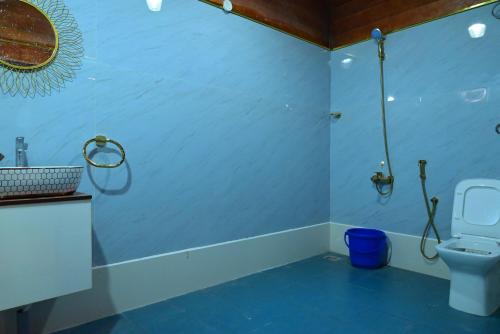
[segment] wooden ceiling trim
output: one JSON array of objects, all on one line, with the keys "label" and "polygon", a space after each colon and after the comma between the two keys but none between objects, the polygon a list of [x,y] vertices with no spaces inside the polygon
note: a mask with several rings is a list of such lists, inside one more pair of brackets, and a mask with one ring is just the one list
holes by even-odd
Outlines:
[{"label": "wooden ceiling trim", "polygon": [[[296,0],[292,1],[288,0],[232,0],[233,8],[233,13],[237,14],[299,38],[313,43],[325,48],[329,48],[330,40],[329,0]],[[218,7],[222,7],[223,0],[200,0]]]}]

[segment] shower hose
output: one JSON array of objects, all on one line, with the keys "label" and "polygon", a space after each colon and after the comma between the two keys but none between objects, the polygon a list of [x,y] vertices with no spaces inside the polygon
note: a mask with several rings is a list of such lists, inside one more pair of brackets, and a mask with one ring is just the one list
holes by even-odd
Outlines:
[{"label": "shower hose", "polygon": [[383,132],[385,153],[387,164],[389,176],[391,178],[391,182],[388,184],[388,188],[385,192],[382,185],[376,183],[376,189],[379,194],[383,196],[388,196],[392,194],[394,186],[393,180],[394,180],[390,158],[389,153],[386,118],[385,97],[385,87],[384,72],[384,68],[383,64],[385,57],[381,44],[383,42],[379,42],[379,55],[380,76],[381,98],[382,121],[383,125]]},{"label": "shower hose", "polygon": [[426,242],[429,236],[431,228],[437,239],[438,243],[441,243],[441,239],[434,222],[438,202],[438,198],[434,197],[430,200],[432,207],[429,203],[425,180],[426,182],[425,166],[426,162],[423,160],[419,160],[420,168],[420,175],[422,190],[427,212],[428,216],[428,220],[423,233],[420,244],[420,251],[423,257],[428,260],[434,260],[438,258],[439,254],[437,253],[432,256],[428,256],[425,251]]}]

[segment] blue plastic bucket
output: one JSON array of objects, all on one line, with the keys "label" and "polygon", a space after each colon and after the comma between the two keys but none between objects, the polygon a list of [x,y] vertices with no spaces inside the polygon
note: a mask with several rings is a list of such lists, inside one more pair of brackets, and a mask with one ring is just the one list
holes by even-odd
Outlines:
[{"label": "blue plastic bucket", "polygon": [[344,235],[344,240],[349,250],[351,264],[356,267],[374,269],[387,265],[388,259],[388,239],[385,233],[382,231],[374,229],[357,228],[353,228],[346,231]]}]

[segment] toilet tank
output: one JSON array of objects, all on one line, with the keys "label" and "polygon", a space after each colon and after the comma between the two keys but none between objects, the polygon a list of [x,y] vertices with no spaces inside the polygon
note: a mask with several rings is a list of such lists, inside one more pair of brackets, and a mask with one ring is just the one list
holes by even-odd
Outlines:
[{"label": "toilet tank", "polygon": [[492,179],[469,179],[460,182],[456,187],[453,207],[452,228],[452,236],[466,235],[470,235],[498,239],[500,239],[500,180]]}]

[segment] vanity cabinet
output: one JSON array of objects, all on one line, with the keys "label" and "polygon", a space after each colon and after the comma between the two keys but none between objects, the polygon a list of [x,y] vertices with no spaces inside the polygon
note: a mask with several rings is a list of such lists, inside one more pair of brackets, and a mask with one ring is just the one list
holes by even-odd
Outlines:
[{"label": "vanity cabinet", "polygon": [[91,196],[79,193],[71,195],[56,197],[22,199],[0,200],[0,311],[92,288],[92,235],[91,231],[92,213]]}]

